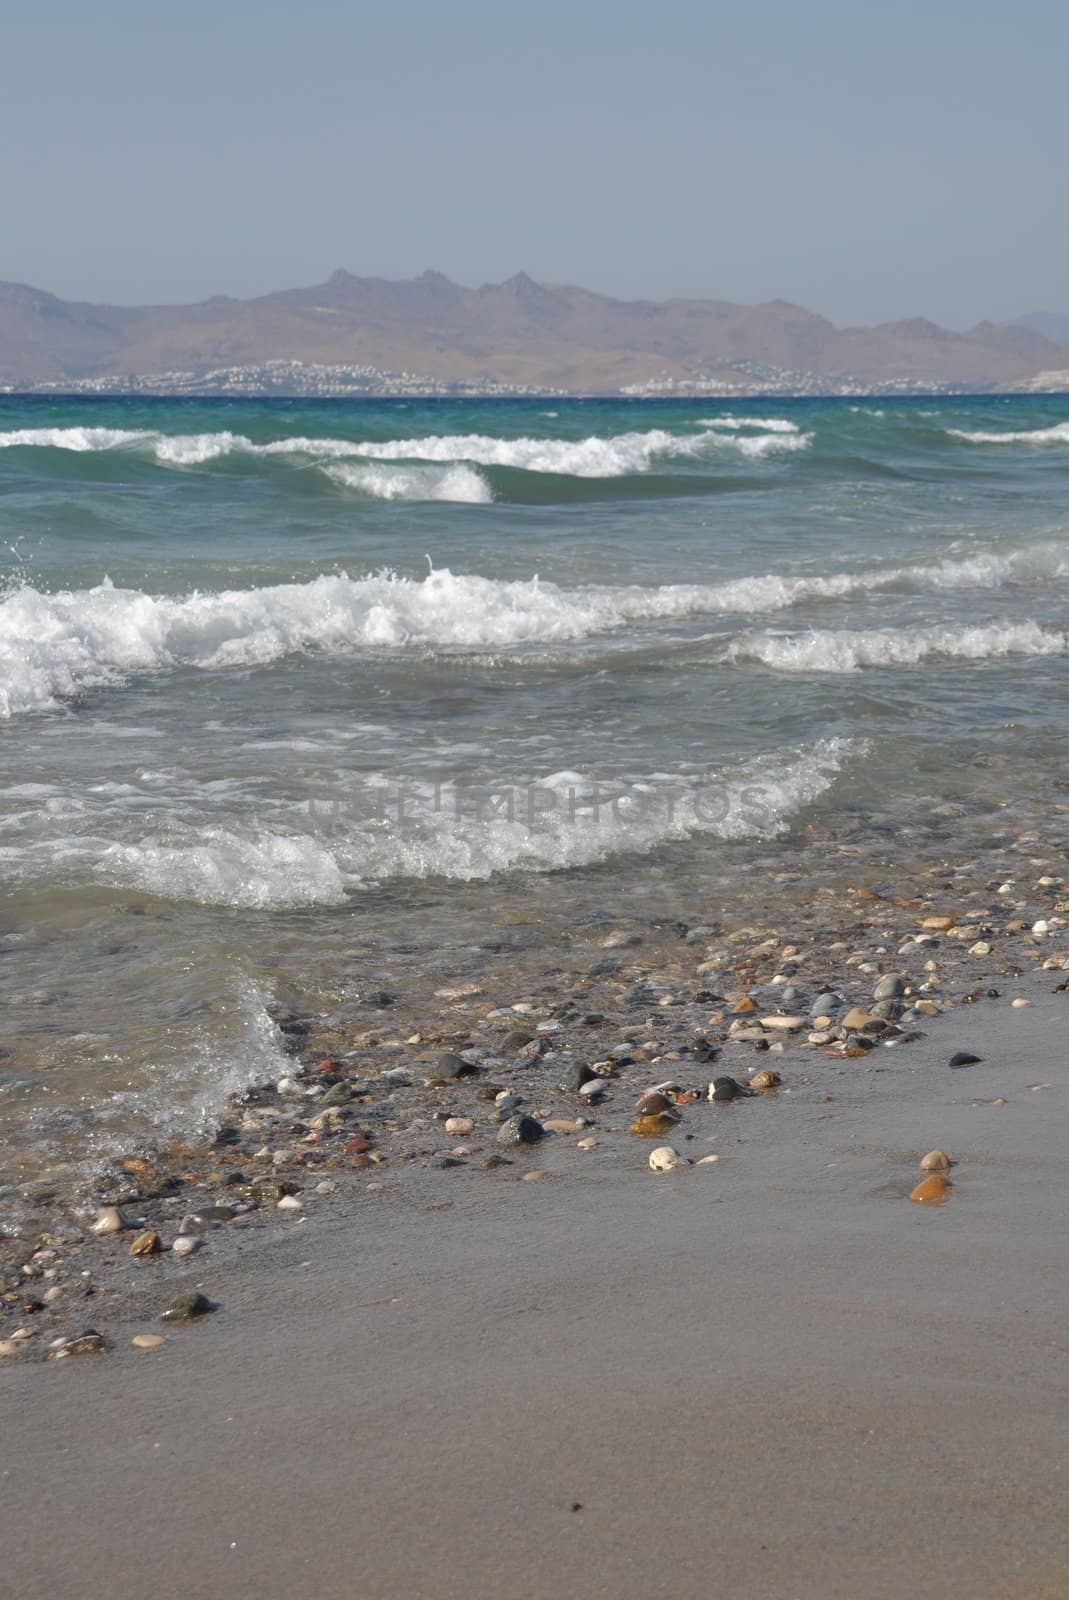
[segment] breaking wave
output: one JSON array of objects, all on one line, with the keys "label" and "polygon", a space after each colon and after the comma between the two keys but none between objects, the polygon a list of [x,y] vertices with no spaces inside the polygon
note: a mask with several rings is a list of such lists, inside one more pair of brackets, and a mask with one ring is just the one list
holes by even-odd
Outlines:
[{"label": "breaking wave", "polygon": [[798,673],[849,673],[865,668],[914,665],[931,659],[980,660],[1013,656],[1046,656],[1064,653],[1069,646],[1066,631],[1044,627],[1034,621],[1002,622],[960,627],[942,626],[878,630],[815,631],[797,636],[768,634],[750,635],[732,642],[727,651],[727,660],[756,662],[778,671]]},{"label": "breaking wave", "polygon": [[442,653],[575,642],[637,623],[776,612],[809,602],[823,602],[895,588],[927,590],[978,588],[1069,575],[1069,556],[1050,545],[1007,557],[983,556],[931,565],[824,575],[745,577],[717,584],[564,588],[541,580],[497,580],[438,569],[419,580],[387,572],[362,578],[328,574],[306,582],[174,597],[116,588],[107,581],[91,589],[50,593],[23,585],[0,599],[0,717],[49,708],[88,689],[119,683],[130,676],[187,667],[214,669],[258,665],[300,652],[346,654],[403,650]]},{"label": "breaking wave", "polygon": [[338,463],[327,468],[327,475],[342,487],[377,499],[428,502],[436,501],[475,504],[489,504],[493,498],[492,490],[480,473],[465,464],[457,464],[444,469],[435,467],[413,467],[409,468]]},{"label": "breaking wave", "polygon": [[[778,419],[760,419],[760,432],[749,432],[747,420],[728,417],[694,434],[679,434],[660,429],[575,440],[525,437],[509,439],[477,434],[437,435],[381,441],[296,436],[262,443],[228,430],[190,435],[165,435],[155,431],[67,427],[11,430],[0,434],[0,448],[43,447],[81,452],[147,449],[161,466],[196,467],[233,455],[260,457],[307,457],[316,465],[351,459],[359,461],[465,463],[471,466],[504,467],[539,473],[588,478],[611,478],[648,471],[656,459],[697,458],[711,450],[727,449],[752,458],[805,449],[813,437]],[[425,495],[421,498],[469,498],[465,496]]]},{"label": "breaking wave", "polygon": [[[830,788],[857,742],[829,738],[807,749],[770,752],[724,770],[674,775],[645,775],[593,789],[589,779],[568,770],[515,784],[516,806],[486,811],[432,805],[429,790],[423,807],[413,789],[407,796],[403,823],[369,822],[356,814],[332,815],[326,827],[306,806],[289,806],[283,819],[274,809],[257,819],[255,802],[224,823],[170,813],[165,831],[142,832],[143,818],[126,817],[121,841],[92,834],[42,841],[5,864],[12,877],[33,881],[43,876],[144,892],[167,899],[254,909],[337,904],[370,885],[393,879],[440,877],[471,882],[514,871],[548,872],[594,865],[621,853],[645,853],[663,844],[705,834],[724,839],[771,838],[787,829],[796,813]],[[525,796],[538,797],[528,814]]]},{"label": "breaking wave", "polygon": [[1020,443],[1041,445],[1046,444],[1069,444],[1069,420],[1044,428],[1001,432],[964,430],[951,428],[945,430],[949,436],[971,443],[980,444],[1005,444]]}]

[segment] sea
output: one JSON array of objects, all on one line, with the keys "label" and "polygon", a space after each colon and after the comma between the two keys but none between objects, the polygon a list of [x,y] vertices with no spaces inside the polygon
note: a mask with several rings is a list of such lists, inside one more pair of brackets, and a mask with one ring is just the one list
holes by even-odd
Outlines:
[{"label": "sea", "polygon": [[353,1014],[506,964],[518,990],[568,963],[574,944],[612,926],[736,926],[788,915],[791,901],[861,881],[891,893],[897,876],[993,848],[1061,849],[1067,832],[1069,396],[723,400],[104,398],[3,395],[0,404],[0,1202],[152,1140],[209,1130],[232,1092],[286,1070],[281,1013]]}]

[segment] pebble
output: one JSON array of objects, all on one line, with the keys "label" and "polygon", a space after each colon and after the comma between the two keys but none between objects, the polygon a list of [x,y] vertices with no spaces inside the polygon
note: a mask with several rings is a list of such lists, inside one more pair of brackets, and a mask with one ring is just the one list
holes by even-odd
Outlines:
[{"label": "pebble", "polygon": [[605,939],[601,941],[600,948],[604,950],[610,950],[627,947],[636,946],[642,943],[642,937],[636,932],[624,930],[614,930]]},{"label": "pebble", "polygon": [[953,916],[947,915],[933,915],[924,918],[921,924],[922,928],[935,932],[945,932],[953,928],[957,919]]},{"label": "pebble", "polygon": [[543,1136],[543,1126],[529,1115],[519,1114],[508,1119],[502,1126],[498,1135],[498,1142],[507,1146],[513,1146],[538,1142]]},{"label": "pebble", "polygon": [[760,1019],[762,1028],[773,1030],[791,1032],[801,1031],[806,1025],[806,1018],[799,1016],[781,1015],[771,1015]]},{"label": "pebble", "polygon": [[950,1169],[951,1163],[950,1159],[945,1152],[939,1149],[933,1149],[924,1156],[920,1163],[921,1170],[928,1172],[944,1172]]},{"label": "pebble", "polygon": [[165,1337],[157,1334],[136,1334],[131,1340],[131,1345],[136,1348],[146,1350],[151,1350],[159,1348],[165,1344]]},{"label": "pebble", "polygon": [[547,1131],[559,1134],[568,1134],[580,1131],[583,1126],[583,1121],[563,1118],[550,1118],[544,1121],[543,1128]]},{"label": "pebble", "polygon": [[900,997],[906,993],[906,983],[902,976],[897,974],[889,974],[880,979],[874,988],[873,995],[874,1000],[881,1001]]},{"label": "pebble", "polygon": [[860,1007],[852,1007],[842,1019],[842,1026],[849,1031],[859,1031],[877,1020],[868,1012]]},{"label": "pebble", "polygon": [[328,1178],[321,1181],[316,1185],[315,1192],[321,1195],[327,1195],[335,1192],[337,1186],[334,1180]]},{"label": "pebble", "polygon": [[470,1135],[474,1129],[474,1122],[472,1118],[461,1116],[454,1116],[447,1119],[444,1125],[446,1133],[452,1136]]},{"label": "pebble", "polygon": [[595,1148],[597,1144],[597,1140],[593,1138],[584,1138],[577,1142],[577,1148],[581,1150],[589,1150]]},{"label": "pebble", "polygon": [[174,1240],[171,1248],[172,1253],[180,1257],[188,1257],[204,1246],[204,1240],[198,1236],[190,1234],[181,1234]]},{"label": "pebble", "polygon": [[303,1210],[303,1202],[295,1195],[283,1195],[277,1202],[276,1209],[292,1212]]},{"label": "pebble", "polygon": [[708,1094],[709,1100],[721,1103],[731,1101],[745,1093],[742,1088],[733,1078],[726,1076],[715,1078],[709,1085]]},{"label": "pebble", "polygon": [[557,1089],[563,1093],[578,1093],[583,1084],[589,1081],[591,1070],[585,1063],[571,1063],[564,1070],[560,1079],[557,1084]]},{"label": "pebble", "polygon": [[199,1292],[180,1293],[161,1314],[160,1320],[171,1322],[184,1322],[193,1320],[212,1312],[215,1308],[205,1295]]},{"label": "pebble", "polygon": [[521,1176],[521,1181],[539,1181],[545,1178],[546,1174],[542,1169],[535,1169],[525,1173]]},{"label": "pebble", "polygon": [[685,1160],[671,1146],[660,1146],[649,1154],[648,1165],[652,1171],[661,1173],[672,1171],[685,1165]]},{"label": "pebble", "polygon": [[678,1113],[665,1112],[660,1114],[639,1116],[631,1125],[630,1131],[633,1136],[644,1138],[661,1138],[680,1121]]},{"label": "pebble", "polygon": [[968,953],[973,956],[978,957],[984,957],[990,955],[992,947],[988,941],[984,940],[980,940],[969,947]]},{"label": "pebble", "polygon": [[635,1110],[641,1116],[654,1116],[669,1112],[672,1108],[672,1103],[660,1089],[651,1089],[642,1094],[636,1103]]},{"label": "pebble", "polygon": [[708,1165],[717,1163],[720,1157],[715,1152],[699,1158],[695,1165]]},{"label": "pebble", "polygon": [[1024,998],[1015,998],[1011,1004],[1013,1009],[1020,1009],[1028,1007],[1031,1003],[1030,1001]]},{"label": "pebble", "polygon": [[469,982],[440,988],[435,991],[436,998],[450,1001],[477,996],[483,991],[479,982],[471,981]]},{"label": "pebble", "polygon": [[752,1076],[749,1081],[749,1087],[758,1090],[767,1090],[779,1086],[782,1081],[779,1073],[772,1069],[762,1069]]},{"label": "pebble", "polygon": [[151,1231],[145,1231],[137,1236],[129,1247],[129,1254],[134,1257],[148,1257],[160,1254],[163,1248],[162,1241],[158,1233]]},{"label": "pebble", "polygon": [[456,1054],[451,1052],[440,1055],[435,1066],[434,1076],[445,1081],[451,1081],[476,1074],[479,1069]]},{"label": "pebble", "polygon": [[0,1358],[12,1357],[17,1355],[19,1348],[18,1344],[9,1339],[0,1340]]},{"label": "pebble", "polygon": [[586,1081],[581,1085],[578,1092],[581,1099],[589,1101],[600,1097],[605,1091],[605,1081],[599,1078],[593,1078]]},{"label": "pebble", "polygon": [[105,1236],[120,1232],[126,1227],[125,1220],[117,1207],[109,1206],[100,1210],[90,1227],[90,1232],[96,1235]]},{"label": "pebble", "polygon": [[89,1329],[71,1338],[58,1341],[49,1352],[48,1359],[59,1359],[101,1353],[104,1348],[104,1339],[95,1329]]},{"label": "pebble", "polygon": [[978,1063],[982,1060],[978,1055],[967,1051],[958,1051],[953,1054],[949,1060],[948,1065],[952,1068],[964,1068]]},{"label": "pebble", "polygon": [[911,1202],[922,1205],[941,1205],[948,1196],[950,1189],[950,1184],[945,1178],[938,1175],[932,1175],[921,1181],[912,1191],[909,1196]]}]

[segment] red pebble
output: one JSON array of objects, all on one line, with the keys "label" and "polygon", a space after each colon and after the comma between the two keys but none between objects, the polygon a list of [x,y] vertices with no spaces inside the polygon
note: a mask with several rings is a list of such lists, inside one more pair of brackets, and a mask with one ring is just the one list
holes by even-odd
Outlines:
[{"label": "red pebble", "polygon": [[362,1154],[371,1149],[371,1143],[365,1134],[359,1132],[348,1140],[344,1148],[344,1153],[349,1156]]}]

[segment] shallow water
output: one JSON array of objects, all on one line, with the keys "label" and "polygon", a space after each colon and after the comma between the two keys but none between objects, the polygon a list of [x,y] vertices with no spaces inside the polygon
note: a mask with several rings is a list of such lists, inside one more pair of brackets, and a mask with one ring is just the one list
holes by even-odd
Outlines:
[{"label": "shallow water", "polygon": [[863,860],[875,874],[1035,831],[1047,841],[1065,824],[1069,400],[1045,397],[854,402],[87,401],[0,397],[0,972],[0,1127],[17,1174],[118,1148],[136,1134],[209,1122],[227,1090],[274,1072],[284,1059],[267,1011],[277,1001],[340,1008],[376,982],[423,984],[491,959],[543,964],[574,927],[621,915],[667,919],[694,909],[760,915],[776,872],[795,874],[781,896],[831,886]]}]

